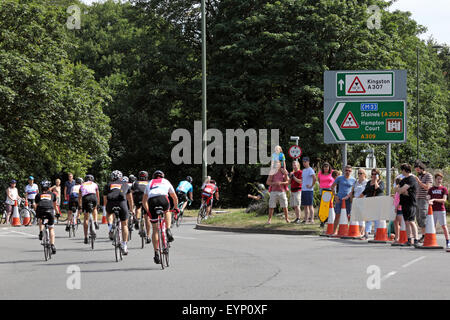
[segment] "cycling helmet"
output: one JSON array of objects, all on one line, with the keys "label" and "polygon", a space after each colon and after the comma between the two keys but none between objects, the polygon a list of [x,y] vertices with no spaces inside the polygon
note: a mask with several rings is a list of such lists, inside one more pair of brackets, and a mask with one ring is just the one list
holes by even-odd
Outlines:
[{"label": "cycling helmet", "polygon": [[258,189],[262,191],[263,190],[265,190],[265,186],[262,184],[258,184]]},{"label": "cycling helmet", "polygon": [[153,173],[152,178],[154,179],[158,177],[163,178],[164,178],[164,173],[162,171],[158,170],[157,170]]},{"label": "cycling helmet", "polygon": [[94,181],[94,176],[90,174],[88,174],[87,176],[86,174],[85,180],[88,181]]},{"label": "cycling helmet", "polygon": [[112,172],[110,176],[111,181],[120,180],[122,179],[123,175],[121,171],[117,170],[116,170]]},{"label": "cycling helmet", "polygon": [[29,176],[28,179],[29,180],[34,180],[34,177],[33,176]]},{"label": "cycling helmet", "polygon": [[134,175],[130,175],[129,177],[129,181],[130,183],[134,183],[137,179]]},{"label": "cycling helmet", "polygon": [[82,184],[83,183],[83,179],[79,177],[75,179],[75,183],[78,184]]},{"label": "cycling helmet", "polygon": [[144,181],[148,180],[148,172],[146,171],[140,171],[138,175],[140,181]]},{"label": "cycling helmet", "polygon": [[41,180],[41,185],[43,189],[44,190],[48,190],[51,186],[51,182],[47,180],[43,180],[42,182]]},{"label": "cycling helmet", "polygon": [[126,176],[125,175],[122,179],[122,182],[124,182],[128,183],[129,182],[129,178]]},{"label": "cycling helmet", "polygon": [[210,180],[210,183],[214,184],[215,185],[216,185],[216,181],[214,180]]},{"label": "cycling helmet", "polygon": [[186,178],[186,182],[187,181],[190,183],[194,182],[193,181],[192,177],[191,176],[187,176]]}]

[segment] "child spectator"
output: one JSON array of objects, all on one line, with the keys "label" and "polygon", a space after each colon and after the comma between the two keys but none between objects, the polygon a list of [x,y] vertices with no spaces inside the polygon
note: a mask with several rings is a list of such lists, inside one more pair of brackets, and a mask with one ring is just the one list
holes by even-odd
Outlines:
[{"label": "child spectator", "polygon": [[277,145],[275,148],[275,152],[272,155],[272,168],[274,168],[276,167],[276,163],[281,163],[281,168],[286,169],[285,160],[285,156],[282,150],[281,146]]},{"label": "child spectator", "polygon": [[436,225],[438,221],[443,230],[446,241],[446,249],[450,249],[449,238],[446,217],[446,212],[445,203],[448,197],[448,189],[442,185],[443,179],[443,175],[439,172],[435,174],[435,185],[428,190],[428,194],[431,200],[429,202],[432,206],[433,214],[435,225]]}]

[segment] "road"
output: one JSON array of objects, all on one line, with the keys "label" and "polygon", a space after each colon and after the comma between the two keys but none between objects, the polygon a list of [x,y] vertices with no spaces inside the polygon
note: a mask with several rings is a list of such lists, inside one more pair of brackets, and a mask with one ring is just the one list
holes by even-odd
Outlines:
[{"label": "road", "polygon": [[[450,254],[442,250],[420,250],[412,248],[394,248],[389,245],[368,243],[352,240],[331,239],[314,236],[302,236],[237,233],[195,230],[195,220],[189,220],[179,228],[173,227],[174,241],[170,252],[171,266],[164,270],[153,262],[153,249],[149,246],[142,250],[135,231],[129,246],[129,254],[120,262],[115,262],[113,247],[107,238],[106,225],[101,225],[95,250],[84,244],[79,230],[76,238],[69,238],[62,225],[56,226],[56,240],[57,254],[48,262],[44,261],[43,251],[37,236],[37,227],[0,227],[0,299],[144,299],[197,300],[274,299],[278,300],[301,299],[450,299],[448,268]],[[79,268],[79,282],[73,282],[72,268]],[[438,243],[444,243],[442,235],[438,235]],[[79,289],[73,287],[75,283],[79,284]]]}]

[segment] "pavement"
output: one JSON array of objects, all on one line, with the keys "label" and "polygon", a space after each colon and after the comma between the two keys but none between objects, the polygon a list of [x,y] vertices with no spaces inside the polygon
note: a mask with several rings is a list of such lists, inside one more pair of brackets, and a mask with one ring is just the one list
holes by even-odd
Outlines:
[{"label": "pavement", "polygon": [[[365,241],[334,239],[309,235],[265,234],[213,231],[196,229],[196,220],[187,217],[181,226],[172,228],[175,239],[170,250],[170,266],[163,270],[153,262],[153,249],[150,244],[141,250],[137,232],[133,232],[133,238],[129,244],[129,255],[122,261],[116,263],[113,247],[107,237],[107,225],[101,225],[94,250],[84,244],[80,227],[75,238],[69,238],[62,225],[55,226],[57,253],[48,262],[44,261],[43,249],[37,237],[38,227],[0,227],[0,299],[93,299],[108,300],[113,299],[224,300],[261,299],[265,300],[318,299],[414,299],[421,300],[450,299],[448,268],[450,254],[442,250],[424,250],[402,247],[392,247],[388,244],[370,244]],[[445,241],[442,235],[438,235],[438,242],[442,245]]]}]

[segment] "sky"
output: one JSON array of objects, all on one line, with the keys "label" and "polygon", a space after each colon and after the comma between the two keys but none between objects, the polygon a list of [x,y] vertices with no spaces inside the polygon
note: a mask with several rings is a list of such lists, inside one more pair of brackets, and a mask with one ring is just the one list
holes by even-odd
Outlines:
[{"label": "sky", "polygon": [[[389,9],[391,12],[395,10],[408,11],[412,13],[412,18],[420,24],[427,27],[428,31],[420,36],[421,39],[426,40],[431,36],[438,42],[441,44],[445,43],[445,44],[450,45],[450,0],[397,0]],[[105,0],[81,0],[88,4],[95,2],[102,2]]]}]

